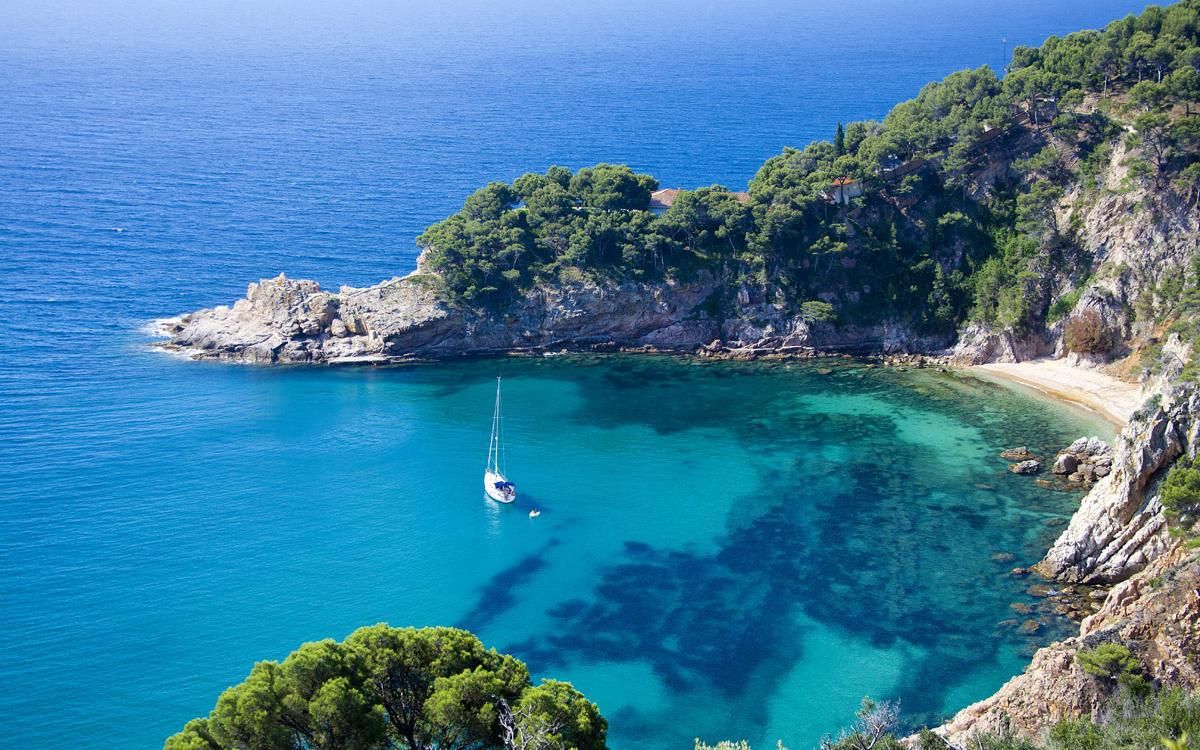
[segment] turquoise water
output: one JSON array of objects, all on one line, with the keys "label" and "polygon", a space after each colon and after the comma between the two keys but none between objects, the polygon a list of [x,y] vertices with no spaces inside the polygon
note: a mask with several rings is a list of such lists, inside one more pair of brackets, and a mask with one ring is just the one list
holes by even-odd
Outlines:
[{"label": "turquoise water", "polygon": [[[1091,430],[1074,416],[989,386],[960,384],[933,373],[858,372],[819,376],[809,369],[635,359],[478,362],[397,370],[267,370],[188,363],[149,351],[139,329],[150,319],[234,300],[250,281],[284,271],[327,284],[368,284],[412,269],[415,236],[481,184],[559,163],[627,162],[672,186],[745,185],[765,157],[832,133],[836,121],[882,116],[892,104],[963,65],[1000,64],[1005,49],[1138,11],[1141,2],[892,2],[482,2],[161,2],[157,0],[0,0],[0,542],[0,737],[20,748],[154,748],[262,658],[281,657],[305,639],[344,635],[361,623],[462,624],[526,659],[539,674],[573,678],[611,717],[614,747],[687,748],[696,733],[806,746],[845,721],[862,694],[899,696],[915,722],[986,695],[1020,668],[1026,643],[995,631],[1023,590],[1003,570],[1035,559],[1076,500],[1008,475],[993,453],[1013,442],[1054,447]],[[499,510],[479,498],[494,374],[508,377],[512,473],[521,482],[522,507]],[[1016,563],[992,563],[992,552],[1013,552]],[[532,523],[526,501],[546,508]]]},{"label": "turquoise water", "polygon": [[[39,462],[6,472],[3,575],[5,639],[2,664],[24,689],[4,691],[5,717],[35,716],[77,679],[103,687],[65,705],[61,722],[79,733],[116,725],[123,746],[151,746],[209,704],[256,659],[282,656],[302,640],[345,635],[361,623],[458,624],[528,661],[536,673],[572,679],[610,717],[614,747],[682,747],[694,736],[740,736],[804,747],[846,720],[862,695],[899,697],[912,721],[927,721],[987,694],[1021,668],[1028,639],[1000,631],[1012,601],[1032,601],[1007,569],[1035,561],[1077,499],[1009,474],[996,452],[1015,440],[1047,452],[1103,425],[993,385],[927,371],[902,373],[846,364],[823,376],[811,364],[713,363],[646,357],[482,361],[384,370],[263,369],[183,362],[150,352],[129,352],[130,359],[154,358],[159,377],[140,391],[141,408],[69,416],[71,442],[47,439]],[[521,487],[520,502],[510,509],[483,500],[480,485],[496,373],[505,374],[509,472]],[[54,747],[64,736],[62,724],[18,723],[27,746]],[[993,562],[995,552],[1013,553],[1013,562]]]}]

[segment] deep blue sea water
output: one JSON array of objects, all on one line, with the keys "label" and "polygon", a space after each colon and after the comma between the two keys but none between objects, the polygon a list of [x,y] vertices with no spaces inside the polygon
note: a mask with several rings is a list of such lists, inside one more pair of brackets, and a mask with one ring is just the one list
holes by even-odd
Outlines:
[{"label": "deep blue sea water", "polygon": [[[1050,449],[1099,426],[1084,416],[985,385],[931,373],[729,364],[626,358],[461,363],[394,370],[261,369],[192,363],[149,351],[142,327],[150,319],[236,299],[247,282],[282,271],[332,284],[367,284],[412,268],[415,236],[479,185],[557,163],[627,162],[671,186],[744,185],[766,156],[832,133],[835,122],[877,116],[927,82],[966,65],[1000,64],[1005,49],[1139,10],[1138,2],[696,2],[324,3],[5,0],[0,9],[0,385],[0,738],[18,748],[154,748],[262,658],[280,658],[305,639],[343,636],[360,624],[461,624],[527,660],[537,674],[573,679],[610,717],[613,747],[687,747],[694,735],[805,747],[846,721],[863,694],[900,698],[913,721],[928,721],[989,693],[1020,668],[1029,642],[1011,633],[1009,603],[1029,600],[1005,568],[1034,561],[1077,499],[1008,475],[994,453],[1014,441]],[[525,493],[521,509],[499,509],[480,500],[478,486],[494,374],[506,373],[511,469]],[[534,501],[546,512],[532,523],[524,511]]]}]

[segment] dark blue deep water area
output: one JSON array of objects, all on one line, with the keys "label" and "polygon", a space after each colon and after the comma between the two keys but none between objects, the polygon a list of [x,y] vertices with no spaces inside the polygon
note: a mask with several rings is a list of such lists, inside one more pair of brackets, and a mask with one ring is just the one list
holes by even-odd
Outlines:
[{"label": "dark blue deep water area", "polygon": [[[1106,428],[1085,415],[960,375],[870,368],[862,363],[712,363],[629,356],[474,361],[391,369],[256,368],[189,362],[151,349],[145,327],[152,319],[235,300],[248,282],[279,273],[359,286],[411,271],[421,228],[451,213],[476,186],[550,166],[622,161],[680,188],[719,183],[740,190],[772,153],[832,134],[837,122],[880,116],[925,83],[965,66],[1000,65],[1006,49],[1138,11],[1138,2],[680,2],[339,2],[108,0],[0,0],[0,733],[9,747],[148,750],[211,705],[260,658],[281,658],[304,640],[344,636],[361,624],[460,625],[527,661],[535,675],[569,679],[601,706],[616,750],[686,748],[695,736],[806,748],[847,721],[863,695],[900,699],[907,720],[927,723],[987,695],[1022,668],[1030,648],[1065,631],[1007,570],[1036,561],[1079,499],[1010,474],[996,452],[1015,443],[1047,451]],[[479,489],[496,374],[505,375],[509,471],[523,492],[515,508],[485,503]],[[1020,635],[1011,604],[1032,604],[1046,623],[1035,637]]]}]

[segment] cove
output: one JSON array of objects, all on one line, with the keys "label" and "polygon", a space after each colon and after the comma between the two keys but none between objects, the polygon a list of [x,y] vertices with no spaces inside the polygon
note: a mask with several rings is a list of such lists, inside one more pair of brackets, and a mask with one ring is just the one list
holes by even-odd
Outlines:
[{"label": "cove", "polygon": [[[481,360],[386,369],[254,368],[194,363],[143,352],[131,360],[155,375],[156,418],[128,423],[120,412],[89,417],[97,453],[84,482],[44,456],[38,494],[5,488],[15,499],[5,526],[7,625],[11,634],[0,675],[9,685],[6,712],[36,747],[64,742],[63,727],[34,723],[64,670],[79,669],[110,688],[78,698],[64,722],[78,737],[101,716],[123,727],[118,747],[150,747],[211,706],[220,690],[242,678],[256,659],[281,657],[304,640],[343,636],[362,624],[459,625],[526,661],[536,675],[572,680],[609,718],[612,747],[686,748],[695,735],[807,746],[847,721],[862,696],[900,698],[906,719],[923,724],[987,695],[1024,666],[1030,649],[1067,631],[1008,570],[1037,561],[1078,501],[1078,494],[1047,490],[1009,472],[997,452],[1018,442],[1047,455],[1082,434],[1111,434],[1109,427],[1079,412],[951,372],[878,370],[858,361],[744,363],[627,355]],[[504,375],[508,469],[522,493],[511,509],[484,500],[480,489],[496,374]],[[1018,624],[1031,615],[1046,623],[1034,637],[1018,633]],[[104,441],[105,423],[124,425],[121,440]],[[1034,615],[1014,614],[1012,603],[1030,604]]]}]

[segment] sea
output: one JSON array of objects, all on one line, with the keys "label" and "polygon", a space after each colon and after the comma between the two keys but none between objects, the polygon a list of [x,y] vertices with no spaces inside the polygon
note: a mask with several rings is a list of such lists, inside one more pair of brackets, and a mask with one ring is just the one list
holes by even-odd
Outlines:
[{"label": "sea", "polygon": [[[783,2],[515,0],[417,2],[281,0],[0,0],[0,536],[0,736],[12,748],[152,750],[261,660],[282,658],[304,641],[343,637],[363,624],[460,625],[527,662],[534,675],[573,681],[608,717],[613,750],[688,748],[696,737],[808,748],[850,722],[862,696],[898,700],[909,725],[929,723],[991,693],[1026,664],[1031,649],[1068,630],[1009,570],[1036,562],[1080,498],[1011,474],[997,452],[1020,443],[1046,455],[1082,434],[1112,435],[1097,417],[959,374],[870,367],[868,362],[715,363],[630,355],[481,360],[392,368],[267,368],[192,362],[152,348],[151,320],[238,299],[247,283],[283,272],[327,285],[365,285],[412,270],[422,227],[451,214],[475,187],[558,164],[626,163],[672,187],[745,186],[766,157],[832,135],[838,122],[880,117],[927,82],[969,65],[1001,67],[1011,48],[1140,11],[1140,3],[1112,0]],[[508,472],[521,492],[512,508],[484,501],[480,487],[497,375],[504,376]]]}]

